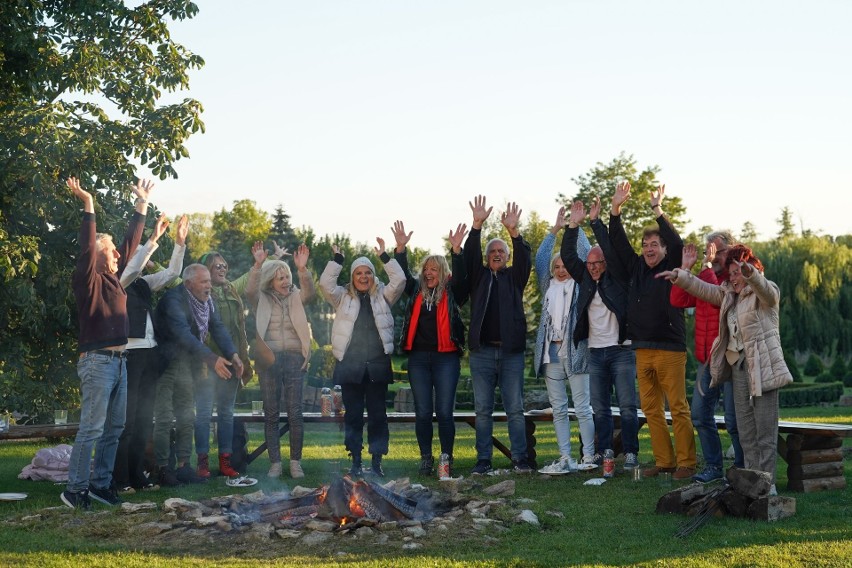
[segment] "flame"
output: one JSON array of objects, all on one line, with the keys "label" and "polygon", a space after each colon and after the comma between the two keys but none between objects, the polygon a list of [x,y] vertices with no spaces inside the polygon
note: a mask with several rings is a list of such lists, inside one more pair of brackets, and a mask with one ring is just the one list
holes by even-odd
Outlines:
[{"label": "flame", "polygon": [[317,497],[317,501],[319,504],[323,504],[326,499],[329,487],[328,485],[323,485],[321,494]]},{"label": "flame", "polygon": [[366,514],[364,510],[358,502],[356,498],[356,490],[358,490],[354,488],[350,496],[349,505],[349,509],[353,516],[360,517],[364,517]]},{"label": "flame", "polygon": [[342,518],[340,522],[340,526],[343,526],[347,524],[348,519],[345,517],[343,518]]}]

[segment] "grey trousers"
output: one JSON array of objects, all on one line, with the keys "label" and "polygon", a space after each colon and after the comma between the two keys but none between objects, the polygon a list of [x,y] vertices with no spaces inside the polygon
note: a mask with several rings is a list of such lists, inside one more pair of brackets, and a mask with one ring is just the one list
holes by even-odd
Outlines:
[{"label": "grey trousers", "polygon": [[771,479],[771,483],[775,483],[779,410],[778,390],[764,391],[762,396],[750,398],[750,380],[747,366],[743,356],[732,368],[733,393],[739,436],[743,451],[745,468],[769,472]]}]

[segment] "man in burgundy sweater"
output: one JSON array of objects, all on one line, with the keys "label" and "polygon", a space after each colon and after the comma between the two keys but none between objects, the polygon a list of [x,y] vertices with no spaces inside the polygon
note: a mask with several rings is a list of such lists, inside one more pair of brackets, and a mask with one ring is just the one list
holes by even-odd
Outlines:
[{"label": "man in burgundy sweater", "polygon": [[[72,286],[77,306],[79,324],[77,373],[80,379],[81,407],[80,423],[69,463],[69,481],[61,499],[68,507],[86,509],[90,508],[90,497],[109,505],[121,503],[111,481],[118,441],[124,427],[126,407],[126,381],[125,350],[129,328],[126,304],[126,293],[119,280],[126,263],[141,240],[152,182],[139,180],[132,189],[136,197],[135,210],[122,243],[117,248],[108,234],[97,233],[92,195],[81,188],[79,181],[72,177],[66,183],[74,195],[83,203],[84,211],[79,237],[80,252],[72,278]],[[94,464],[92,468],[92,452],[94,448]]]}]

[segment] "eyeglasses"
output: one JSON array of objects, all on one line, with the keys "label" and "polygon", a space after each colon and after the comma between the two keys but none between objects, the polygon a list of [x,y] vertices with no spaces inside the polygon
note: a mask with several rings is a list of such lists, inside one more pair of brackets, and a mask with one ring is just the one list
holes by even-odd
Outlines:
[{"label": "eyeglasses", "polygon": [[606,263],[605,259],[600,261],[587,261],[586,263],[587,267],[591,268],[596,267],[600,267]]},{"label": "eyeglasses", "polygon": [[216,263],[211,267],[217,270],[228,270],[228,265],[225,263]]}]

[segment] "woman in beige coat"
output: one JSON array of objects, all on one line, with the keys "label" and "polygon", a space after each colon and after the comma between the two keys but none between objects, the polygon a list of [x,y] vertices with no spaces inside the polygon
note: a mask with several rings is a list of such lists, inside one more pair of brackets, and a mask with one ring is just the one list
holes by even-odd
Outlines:
[{"label": "woman in beige coat", "polygon": [[297,270],[300,287],[294,286],[292,273],[288,264],[280,260],[265,261],[267,254],[259,241],[251,248],[256,264],[251,268],[246,291],[251,307],[255,314],[257,337],[265,342],[274,355],[274,363],[267,368],[257,361],[263,403],[265,440],[271,462],[268,477],[279,477],[282,472],[279,433],[279,404],[283,387],[289,428],[290,452],[290,473],[292,478],[304,478],[301,460],[303,441],[302,388],[310,353],[311,330],[303,305],[314,297],[315,292],[312,275],[307,268],[309,250],[304,244],[300,245],[292,257]]},{"label": "woman in beige coat", "polygon": [[[732,380],[736,415],[746,468],[768,472],[771,478],[771,495],[776,493],[775,480],[778,422],[778,389],[793,380],[784,360],[779,331],[779,306],[780,292],[778,286],[764,277],[762,264],[749,247],[741,244],[728,248],[725,264],[730,279],[718,286],[700,280],[686,270],[677,269],[659,274],[698,298],[720,307],[719,335],[712,347],[710,356],[711,388]],[[693,244],[684,249],[684,257],[698,254]]]}]

